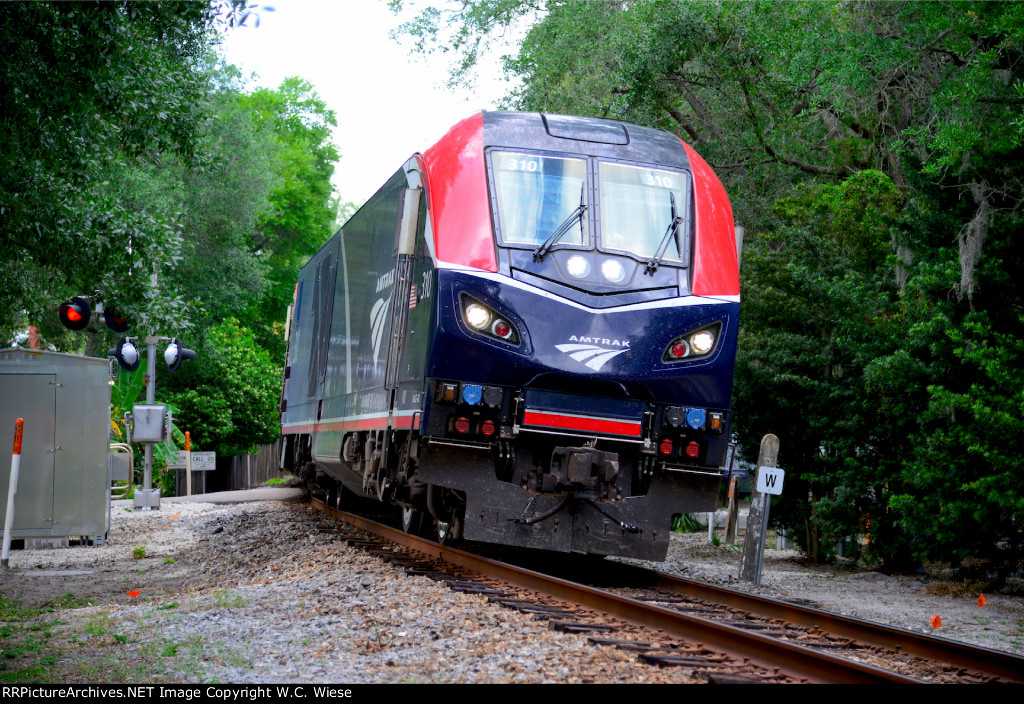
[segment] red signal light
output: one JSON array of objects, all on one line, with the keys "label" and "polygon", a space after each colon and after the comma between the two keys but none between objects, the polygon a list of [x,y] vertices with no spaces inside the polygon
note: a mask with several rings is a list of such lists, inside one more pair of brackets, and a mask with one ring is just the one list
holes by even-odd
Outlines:
[{"label": "red signal light", "polygon": [[127,332],[129,325],[127,317],[111,311],[105,311],[102,316],[103,323],[114,332],[123,333]]},{"label": "red signal light", "polygon": [[59,315],[62,325],[69,330],[78,331],[84,329],[88,324],[91,316],[91,312],[88,303],[82,298],[76,296],[69,301],[63,302],[59,308]]}]

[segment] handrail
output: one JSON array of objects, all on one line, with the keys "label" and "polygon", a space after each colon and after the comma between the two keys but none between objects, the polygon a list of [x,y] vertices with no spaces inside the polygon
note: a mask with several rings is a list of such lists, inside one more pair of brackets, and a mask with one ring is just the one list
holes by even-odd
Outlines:
[{"label": "handrail", "polygon": [[133,482],[134,460],[134,451],[130,444],[126,443],[113,443],[109,445],[111,453],[126,452],[129,456],[129,476],[124,486],[115,486],[115,481],[111,477],[110,494],[111,500],[115,500],[127,498],[132,488]]}]

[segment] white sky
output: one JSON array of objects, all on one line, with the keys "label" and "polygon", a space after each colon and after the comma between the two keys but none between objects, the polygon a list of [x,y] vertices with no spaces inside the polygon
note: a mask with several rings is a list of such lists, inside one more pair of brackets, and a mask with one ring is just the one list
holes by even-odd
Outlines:
[{"label": "white sky", "polygon": [[492,109],[508,88],[497,65],[489,78],[481,76],[475,93],[449,91],[443,87],[447,76],[447,55],[441,54],[426,59],[412,54],[387,36],[402,21],[388,10],[385,0],[265,0],[264,4],[274,8],[274,12],[261,11],[259,26],[232,29],[220,49],[229,62],[240,68],[244,75],[258,73],[257,85],[274,88],[290,75],[308,80],[337,116],[335,142],[341,155],[333,180],[342,200],[362,204],[409,156],[432,145],[456,122],[479,109]]}]

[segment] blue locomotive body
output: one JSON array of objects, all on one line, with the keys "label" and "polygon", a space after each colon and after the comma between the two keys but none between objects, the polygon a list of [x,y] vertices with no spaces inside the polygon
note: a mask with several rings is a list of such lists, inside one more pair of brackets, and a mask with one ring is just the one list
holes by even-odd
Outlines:
[{"label": "blue locomotive body", "polygon": [[326,486],[331,501],[344,489],[402,506],[406,526],[430,525],[446,536],[543,549],[664,559],[672,515],[714,509],[728,443],[739,299],[736,249],[729,200],[709,167],[686,145],[668,133],[607,121],[532,114],[483,113],[459,123],[436,146],[410,159],[300,272],[292,316],[281,414],[289,464]]}]

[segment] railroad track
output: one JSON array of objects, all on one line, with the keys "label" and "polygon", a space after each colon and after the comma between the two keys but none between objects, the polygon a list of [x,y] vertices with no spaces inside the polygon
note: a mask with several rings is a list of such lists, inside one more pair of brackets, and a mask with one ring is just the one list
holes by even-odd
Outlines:
[{"label": "railroad track", "polygon": [[[586,635],[595,646],[608,646],[635,651],[639,661],[651,666],[686,668],[694,681],[719,682],[836,683],[959,683],[1024,682],[1024,657],[927,636],[801,606],[768,599],[604,560],[599,572],[573,574],[571,579],[498,561],[414,536],[354,514],[342,512],[314,498],[314,506],[376,537],[352,540],[383,558],[402,566],[409,574],[420,574],[447,583],[451,588],[484,596],[492,602],[546,619],[552,629]],[[580,583],[580,577],[600,587]]]}]

